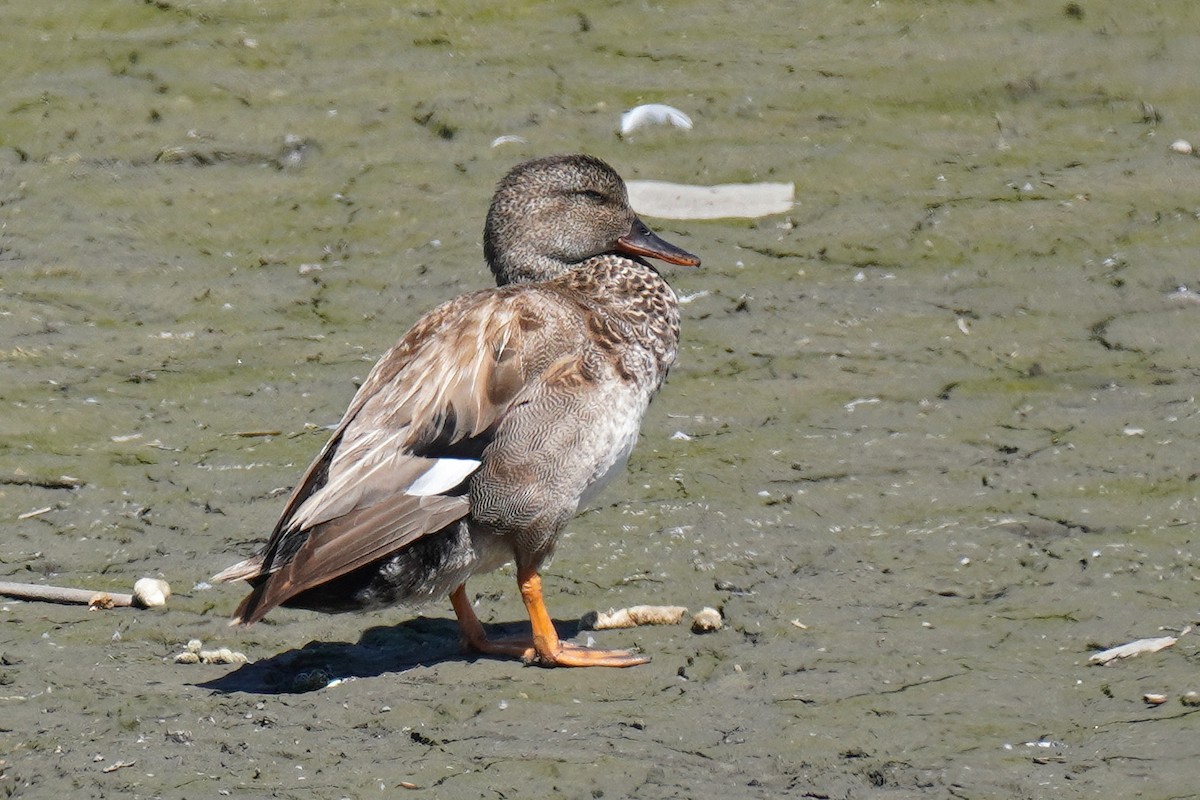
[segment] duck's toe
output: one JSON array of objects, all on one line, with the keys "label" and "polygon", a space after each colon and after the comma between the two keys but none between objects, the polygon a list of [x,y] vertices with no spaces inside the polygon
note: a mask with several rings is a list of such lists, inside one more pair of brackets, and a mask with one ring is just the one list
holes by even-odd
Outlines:
[{"label": "duck's toe", "polygon": [[595,648],[561,642],[556,653],[539,653],[534,651],[531,658],[525,658],[526,663],[548,667],[628,667],[647,663],[651,660],[649,656],[629,650]]}]

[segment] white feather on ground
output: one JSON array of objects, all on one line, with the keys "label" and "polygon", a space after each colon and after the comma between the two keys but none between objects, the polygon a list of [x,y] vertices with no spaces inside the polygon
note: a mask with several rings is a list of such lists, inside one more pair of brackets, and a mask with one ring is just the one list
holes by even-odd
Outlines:
[{"label": "white feather on ground", "polygon": [[693,125],[692,121],[688,115],[678,109],[668,105],[658,103],[639,105],[621,114],[620,132],[624,135],[640,128],[656,125],[667,125],[684,129],[692,129]]}]

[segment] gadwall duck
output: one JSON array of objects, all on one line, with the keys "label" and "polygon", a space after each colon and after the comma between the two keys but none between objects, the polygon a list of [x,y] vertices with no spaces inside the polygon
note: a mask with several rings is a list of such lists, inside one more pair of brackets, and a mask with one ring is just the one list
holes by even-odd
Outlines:
[{"label": "gadwall duck", "polygon": [[[467,646],[485,654],[512,656],[544,666],[632,666],[650,660],[635,652],[586,648],[560,641],[543,600],[539,568],[552,554],[563,527],[625,462],[637,438],[642,416],[676,358],[679,320],[676,294],[642,256],[694,267],[700,259],[654,235],[630,208],[624,183],[610,165],[585,155],[539,158],[516,166],[499,184],[484,229],[485,255],[500,287],[464,294],[427,313],[374,366],[333,434],[295,487],[268,542],[258,554],[219,573],[216,581],[246,579],[254,588],[235,611],[234,623],[252,624],[278,605],[338,613],[449,596]],[[489,639],[467,598],[466,579],[515,561],[519,589],[532,624],[532,637]]]}]

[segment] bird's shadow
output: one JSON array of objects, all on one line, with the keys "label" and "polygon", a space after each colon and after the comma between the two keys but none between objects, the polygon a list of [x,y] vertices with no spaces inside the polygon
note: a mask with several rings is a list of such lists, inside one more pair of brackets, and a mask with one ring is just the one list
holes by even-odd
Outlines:
[{"label": "bird's shadow", "polygon": [[[240,692],[269,695],[305,693],[323,688],[336,679],[374,677],[387,673],[401,672],[415,667],[453,661],[469,662],[492,657],[465,651],[460,641],[458,624],[453,618],[416,617],[392,626],[375,626],[364,631],[357,642],[318,641],[243,665],[224,676],[195,685],[220,693]],[[525,622],[486,626],[491,637],[528,634],[529,624]],[[578,620],[567,621],[555,620],[556,629],[564,640],[573,637],[580,631]]]}]

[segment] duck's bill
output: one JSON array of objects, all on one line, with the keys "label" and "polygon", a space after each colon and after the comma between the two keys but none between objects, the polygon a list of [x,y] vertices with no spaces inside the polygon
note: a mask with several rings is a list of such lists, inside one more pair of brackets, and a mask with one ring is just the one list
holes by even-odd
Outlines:
[{"label": "duck's bill", "polygon": [[651,231],[640,218],[635,218],[630,232],[617,240],[617,250],[622,253],[659,259],[668,263],[684,266],[700,266],[700,258],[667,242]]}]

